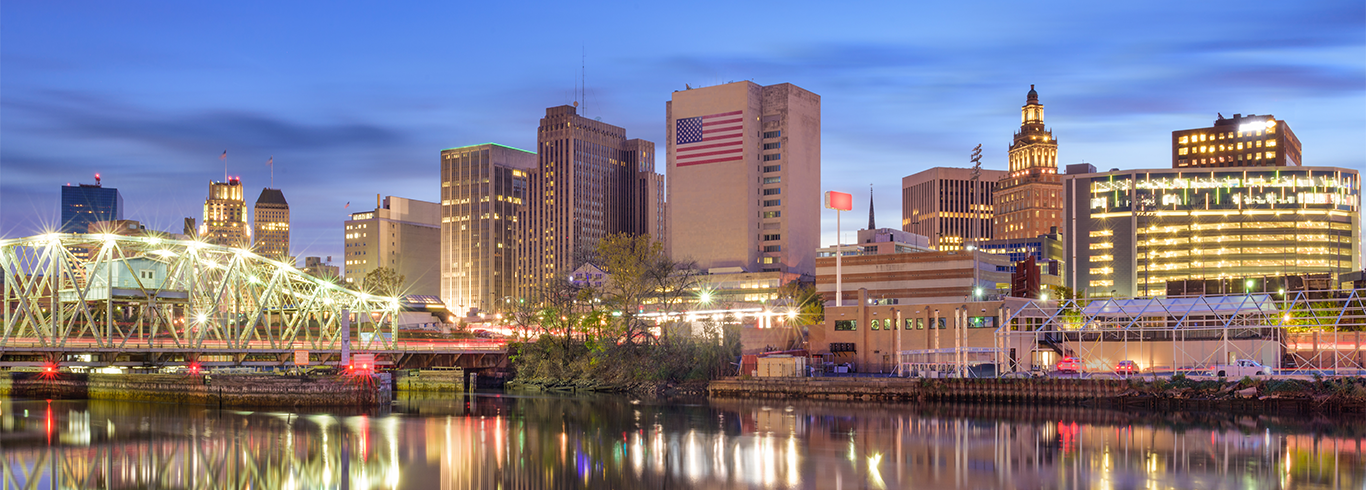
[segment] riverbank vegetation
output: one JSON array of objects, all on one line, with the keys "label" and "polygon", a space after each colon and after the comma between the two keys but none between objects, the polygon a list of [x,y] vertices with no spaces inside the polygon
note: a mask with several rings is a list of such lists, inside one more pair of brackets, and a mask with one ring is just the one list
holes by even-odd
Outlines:
[{"label": "riverbank vegetation", "polygon": [[709,380],[732,373],[740,352],[739,327],[733,318],[693,317],[685,309],[705,299],[698,296],[699,273],[692,264],[671,260],[662,243],[647,236],[612,234],[602,240],[594,253],[583,261],[599,266],[606,274],[589,273],[546,279],[532,296],[508,301],[503,315],[523,332],[534,332],[521,341],[510,343],[510,361],[519,382],[569,383],[600,390],[628,389],[641,383],[672,383]]}]

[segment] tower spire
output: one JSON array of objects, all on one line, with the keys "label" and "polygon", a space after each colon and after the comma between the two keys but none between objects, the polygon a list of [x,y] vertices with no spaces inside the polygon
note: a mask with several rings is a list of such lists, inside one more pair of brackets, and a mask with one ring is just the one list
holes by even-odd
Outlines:
[{"label": "tower spire", "polygon": [[870,183],[870,192],[869,213],[868,230],[876,230],[874,215],[873,192],[873,184]]}]

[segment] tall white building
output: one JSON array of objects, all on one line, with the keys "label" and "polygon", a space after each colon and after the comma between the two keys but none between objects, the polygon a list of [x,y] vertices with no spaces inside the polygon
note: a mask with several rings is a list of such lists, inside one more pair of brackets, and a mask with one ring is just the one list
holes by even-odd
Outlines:
[{"label": "tall white building", "polygon": [[778,272],[814,275],[820,228],[820,172],[821,138],[820,96],[789,83],[767,86],[746,81],[674,92],[666,107],[668,234],[671,254],[675,259],[696,261],[701,268],[719,271]]}]

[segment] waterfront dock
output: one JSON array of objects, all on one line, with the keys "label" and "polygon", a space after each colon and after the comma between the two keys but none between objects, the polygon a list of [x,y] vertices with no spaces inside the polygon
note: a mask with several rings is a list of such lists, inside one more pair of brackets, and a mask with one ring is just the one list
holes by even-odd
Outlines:
[{"label": "waterfront dock", "polygon": [[1366,379],[1351,378],[1326,381],[1272,380],[1243,381],[1195,380],[1159,381],[1075,379],[954,379],[852,378],[783,378],[749,379],[732,378],[713,381],[707,387],[708,396],[719,398],[811,399],[933,403],[1034,404],[1110,407],[1142,407],[1165,410],[1231,410],[1243,412],[1366,412]]}]

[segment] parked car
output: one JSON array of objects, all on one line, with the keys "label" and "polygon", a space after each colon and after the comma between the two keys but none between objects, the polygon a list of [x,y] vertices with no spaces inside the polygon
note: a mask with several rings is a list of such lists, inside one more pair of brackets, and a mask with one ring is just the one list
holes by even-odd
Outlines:
[{"label": "parked car", "polygon": [[1081,359],[1074,357],[1065,357],[1056,364],[1056,370],[1061,373],[1081,373],[1084,369],[1084,365]]},{"label": "parked car", "polygon": [[1117,363],[1115,370],[1116,374],[1130,375],[1140,373],[1140,370],[1136,362],[1131,360],[1122,360]]},{"label": "parked car", "polygon": [[1272,374],[1272,368],[1265,366],[1254,360],[1248,359],[1239,359],[1233,364],[1227,364],[1215,365],[1210,368],[1211,375],[1219,377],[1239,378],[1246,377],[1268,376]]}]

